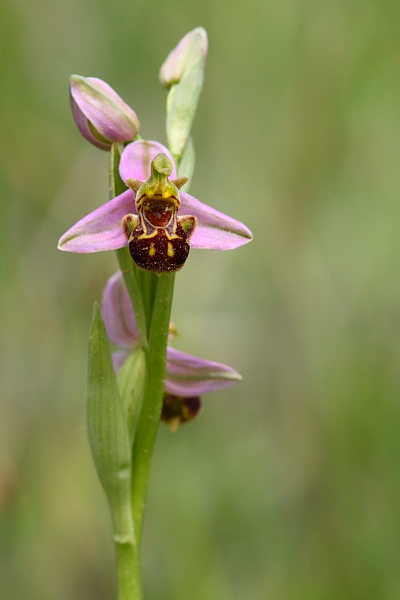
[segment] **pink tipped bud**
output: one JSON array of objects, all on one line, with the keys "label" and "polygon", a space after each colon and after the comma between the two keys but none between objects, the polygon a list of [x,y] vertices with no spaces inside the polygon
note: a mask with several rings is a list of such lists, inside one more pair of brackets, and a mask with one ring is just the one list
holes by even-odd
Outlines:
[{"label": "pink tipped bud", "polygon": [[159,76],[161,82],[164,86],[169,88],[171,85],[180,81],[183,75],[199,62],[204,64],[208,49],[208,44],[207,33],[201,26],[187,33],[174,49],[170,53],[161,67]]},{"label": "pink tipped bud", "polygon": [[108,84],[97,78],[72,75],[70,79],[70,90],[72,111],[76,123],[83,136],[90,142],[101,149],[110,150],[112,143],[122,143],[132,141],[137,135],[140,125],[137,115]]}]

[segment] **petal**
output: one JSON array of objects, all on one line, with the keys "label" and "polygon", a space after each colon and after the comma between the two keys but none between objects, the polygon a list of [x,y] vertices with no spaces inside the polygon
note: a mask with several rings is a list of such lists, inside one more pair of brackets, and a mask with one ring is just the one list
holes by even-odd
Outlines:
[{"label": "petal", "polygon": [[140,124],[136,114],[108,84],[97,78],[74,75],[70,79],[70,91],[73,99],[87,120],[91,122],[97,131],[107,140],[111,142],[125,142],[133,140],[137,134]]},{"label": "petal", "polygon": [[129,189],[100,207],[80,220],[67,231],[59,240],[58,249],[66,251],[80,253],[89,253],[110,250],[114,250],[126,246],[127,242],[121,226],[121,220],[125,215],[136,211],[133,191]]},{"label": "petal", "polygon": [[121,271],[117,271],[108,281],[103,291],[101,310],[108,338],[116,345],[127,350],[131,350],[138,340],[138,335],[135,318],[130,299],[123,278]]},{"label": "petal", "polygon": [[155,141],[143,140],[138,140],[127,145],[123,151],[121,157],[119,168],[121,179],[124,181],[129,178],[133,178],[143,182],[147,180],[151,174],[151,162],[158,154],[163,153],[167,155],[173,166],[173,170],[170,177],[172,179],[177,178],[173,157],[167,148],[161,144]]},{"label": "petal", "polygon": [[190,240],[192,247],[197,248],[224,250],[233,249],[252,241],[252,233],[244,224],[216,210],[184,192],[180,192],[180,197],[181,201],[180,214],[185,214],[197,216],[198,224]]},{"label": "petal", "polygon": [[110,150],[111,144],[107,142],[103,142],[96,138],[93,133],[89,126],[88,120],[77,104],[72,95],[70,97],[72,113],[76,124],[82,135],[91,143],[99,148],[103,150]]},{"label": "petal", "polygon": [[176,396],[186,397],[199,396],[205,393],[222,389],[228,387],[234,383],[241,380],[241,376],[233,369],[226,365],[202,359],[182,352],[168,346],[167,351],[167,374],[165,384],[165,391]]},{"label": "petal", "polygon": [[94,77],[85,77],[86,81],[99,88],[104,94],[112,99],[121,107],[130,111],[134,112],[122,99],[114,89],[108,84],[104,81],[98,78]]}]

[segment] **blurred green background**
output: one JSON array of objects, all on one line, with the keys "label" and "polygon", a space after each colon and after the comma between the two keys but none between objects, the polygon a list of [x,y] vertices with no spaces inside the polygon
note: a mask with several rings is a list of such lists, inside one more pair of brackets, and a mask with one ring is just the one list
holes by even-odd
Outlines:
[{"label": "blurred green background", "polygon": [[394,0],[249,0],[243,3],[216,0],[163,2],[138,0],[3,0],[0,15],[1,74],[0,247],[1,289],[0,518],[0,596],[2,600],[115,600],[115,572],[107,506],[95,474],[86,439],[84,406],[87,338],[92,306],[117,263],[113,252],[81,256],[56,251],[57,238],[74,222],[107,199],[107,154],[89,145],[79,134],[70,115],[67,78],[73,72],[105,78],[138,113],[144,137],[164,142],[165,92],[158,83],[158,68],[184,33],[201,24],[208,30],[210,46],[205,85],[193,133],[198,160],[191,192],[203,201],[245,222],[254,231],[254,243],[233,252],[194,251],[177,281],[173,318],[180,332],[177,348],[235,366],[245,377],[240,385],[205,398],[203,416],[173,435],[163,425],[157,444],[147,512],[144,555],[146,600],[398,600],[400,596],[400,276],[399,272],[400,166],[400,4]]}]

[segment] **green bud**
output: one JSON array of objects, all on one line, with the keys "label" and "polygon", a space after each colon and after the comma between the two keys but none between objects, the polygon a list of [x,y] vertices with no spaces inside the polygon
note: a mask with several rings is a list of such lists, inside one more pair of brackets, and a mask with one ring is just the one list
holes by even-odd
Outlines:
[{"label": "green bud", "polygon": [[160,70],[160,79],[163,84],[170,89],[167,101],[167,121],[166,125],[168,145],[178,165],[188,144],[193,121],[203,84],[204,71],[208,45],[206,31],[200,27],[187,34],[169,55]]},{"label": "green bud", "polygon": [[137,348],[126,359],[119,370],[117,378],[123,406],[128,426],[131,441],[133,441],[134,434],[143,396],[145,368],[145,357],[144,353],[141,349]]},{"label": "green bud", "polygon": [[173,95],[167,115],[166,125],[168,146],[172,154],[179,162],[188,142],[193,122],[203,85],[204,71],[204,65],[198,64],[185,73],[185,74],[175,88],[170,91]]},{"label": "green bud", "polygon": [[160,70],[159,76],[161,82],[165,87],[170,88],[174,83],[179,83],[184,74],[200,62],[204,66],[208,48],[208,43],[207,34],[204,28],[199,27],[186,34],[174,49],[170,53],[164,62]]}]

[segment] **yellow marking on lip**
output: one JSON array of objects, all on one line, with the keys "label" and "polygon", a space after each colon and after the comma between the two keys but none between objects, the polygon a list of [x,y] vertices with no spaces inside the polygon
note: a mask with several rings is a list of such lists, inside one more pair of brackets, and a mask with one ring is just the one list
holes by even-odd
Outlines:
[{"label": "yellow marking on lip", "polygon": [[154,243],[152,243],[151,242],[150,247],[148,252],[150,257],[153,257],[155,255],[156,251],[156,249]]},{"label": "yellow marking on lip", "polygon": [[181,239],[182,239],[182,237],[176,234],[170,234],[165,228],[165,234],[168,240]]},{"label": "yellow marking on lip", "polygon": [[168,256],[172,258],[174,255],[174,249],[171,243],[169,241],[168,243],[167,252]]},{"label": "yellow marking on lip", "polygon": [[139,236],[138,235],[138,240],[146,239],[150,239],[156,237],[158,233],[157,230],[154,230],[151,234],[144,233]]}]

